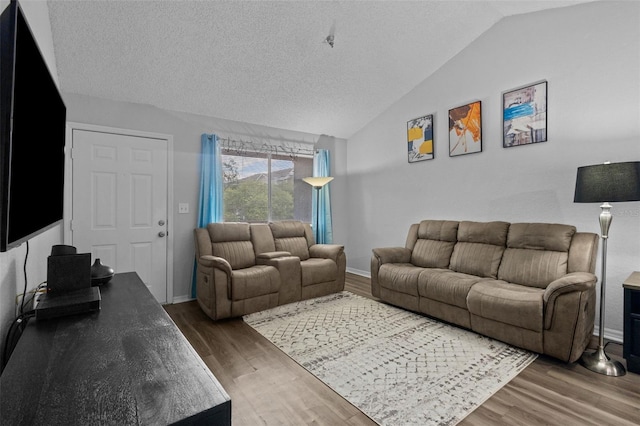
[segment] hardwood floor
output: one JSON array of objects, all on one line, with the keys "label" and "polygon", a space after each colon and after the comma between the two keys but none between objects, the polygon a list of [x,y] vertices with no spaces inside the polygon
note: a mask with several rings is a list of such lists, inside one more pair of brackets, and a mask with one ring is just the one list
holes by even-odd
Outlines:
[{"label": "hardwood floor", "polygon": [[[165,305],[165,309],[229,394],[232,401],[232,421],[234,426],[258,425],[377,425],[374,422],[274,346],[240,319],[212,321],[201,310],[195,301],[171,305]],[[537,360],[462,421],[458,425],[604,425],[619,426],[640,424],[640,375],[628,372],[625,376],[615,378],[594,373],[577,364],[568,364],[540,355]],[[371,298],[369,278],[347,273],[346,290]],[[607,353],[625,364],[620,345],[612,343],[607,346]]]}]

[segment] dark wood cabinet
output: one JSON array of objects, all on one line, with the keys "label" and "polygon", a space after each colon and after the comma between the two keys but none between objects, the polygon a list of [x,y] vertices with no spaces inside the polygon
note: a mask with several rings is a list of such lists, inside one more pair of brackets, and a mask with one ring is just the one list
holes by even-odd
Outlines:
[{"label": "dark wood cabinet", "polygon": [[126,425],[202,424],[231,425],[231,402],[229,396],[136,273],[115,274],[111,282],[101,286],[101,311],[47,320],[30,320],[0,379],[0,410],[3,425],[85,425],[89,424]]},{"label": "dark wood cabinet", "polygon": [[633,272],[630,276],[623,284],[624,292],[624,331],[623,356],[627,363],[627,369],[628,371],[640,374],[640,272]]}]

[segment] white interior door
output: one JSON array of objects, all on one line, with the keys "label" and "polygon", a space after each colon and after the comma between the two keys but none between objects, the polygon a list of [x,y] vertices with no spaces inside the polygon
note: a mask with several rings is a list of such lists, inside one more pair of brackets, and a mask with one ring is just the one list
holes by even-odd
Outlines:
[{"label": "white interior door", "polygon": [[92,261],[99,258],[103,264],[113,267],[116,273],[135,271],[160,303],[167,303],[167,194],[168,140],[90,130],[72,129],[72,211],[71,226],[72,244],[81,252],[92,254]]}]

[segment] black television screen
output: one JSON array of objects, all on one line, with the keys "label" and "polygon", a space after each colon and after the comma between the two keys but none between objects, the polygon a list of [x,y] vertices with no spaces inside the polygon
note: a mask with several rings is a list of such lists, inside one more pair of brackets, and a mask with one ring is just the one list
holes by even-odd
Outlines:
[{"label": "black television screen", "polygon": [[1,91],[0,98],[1,116],[0,155],[0,252],[21,245],[25,241],[61,222],[63,217],[66,116],[66,107],[18,2],[13,0],[2,13],[1,32],[2,48],[0,62]]}]

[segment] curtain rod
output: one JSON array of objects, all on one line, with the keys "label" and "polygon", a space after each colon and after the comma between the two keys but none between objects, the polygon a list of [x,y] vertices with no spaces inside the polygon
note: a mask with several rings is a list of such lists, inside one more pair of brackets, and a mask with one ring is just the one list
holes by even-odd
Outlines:
[{"label": "curtain rod", "polygon": [[305,156],[312,157],[316,151],[313,147],[310,148],[307,144],[292,142],[281,143],[276,145],[265,142],[257,142],[231,138],[227,137],[219,137],[218,140],[220,142],[223,149],[241,154],[248,152],[261,153],[269,153],[279,155],[285,155],[293,157],[300,156]]}]

